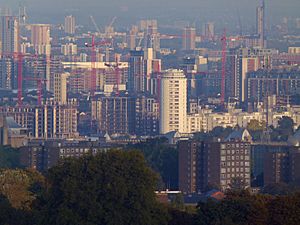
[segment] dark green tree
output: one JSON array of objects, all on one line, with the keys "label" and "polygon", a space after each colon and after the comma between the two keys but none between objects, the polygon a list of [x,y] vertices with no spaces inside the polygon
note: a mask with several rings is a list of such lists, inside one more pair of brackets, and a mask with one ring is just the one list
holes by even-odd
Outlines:
[{"label": "dark green tree", "polygon": [[63,225],[91,225],[102,224],[109,225],[146,224],[150,225],[163,224],[167,224],[168,215],[162,206],[156,201],[156,197],[154,192],[157,180],[157,175],[147,166],[142,154],[136,151],[127,151],[112,150],[100,153],[95,156],[88,155],[79,159],[69,159],[57,166],[51,169],[47,177],[48,181],[48,187],[36,203],[36,213],[39,224],[46,225],[52,225],[56,224]]},{"label": "dark green tree", "polygon": [[300,194],[294,194],[296,195],[281,196],[277,196],[272,199],[268,204],[269,217],[268,224],[271,225],[293,225],[300,224]]},{"label": "dark green tree", "polygon": [[8,146],[0,146],[0,168],[9,168],[13,169],[17,168],[21,168],[22,166],[20,163],[20,153],[18,149],[15,149]]},{"label": "dark green tree", "polygon": [[285,116],[283,116],[278,122],[278,126],[277,128],[273,128],[273,132],[271,134],[272,139],[275,141],[287,141],[289,136],[292,135],[293,135],[294,129],[294,122],[292,118]]},{"label": "dark green tree", "polygon": [[149,166],[160,175],[163,182],[163,188],[176,189],[178,188],[178,148],[174,147],[167,144],[167,140],[163,138],[156,139],[151,139],[146,142],[132,145],[127,148],[133,148],[138,150],[142,152]]}]

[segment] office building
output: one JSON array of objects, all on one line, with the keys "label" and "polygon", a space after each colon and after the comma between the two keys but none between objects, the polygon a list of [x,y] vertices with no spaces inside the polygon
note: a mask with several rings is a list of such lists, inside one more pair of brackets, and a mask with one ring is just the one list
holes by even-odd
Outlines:
[{"label": "office building", "polygon": [[182,70],[177,70],[171,69],[163,72],[161,79],[160,100],[160,133],[165,134],[172,131],[177,131],[181,133],[186,133],[187,104],[187,80]]},{"label": "office building", "polygon": [[74,33],[75,35],[75,27],[76,25],[75,21],[75,17],[71,15],[65,17],[65,22],[64,27],[65,33],[73,35]]},{"label": "office building", "polygon": [[182,44],[182,49],[185,50],[189,51],[190,50],[195,50],[196,46],[196,29],[192,27],[185,27],[183,31]]}]

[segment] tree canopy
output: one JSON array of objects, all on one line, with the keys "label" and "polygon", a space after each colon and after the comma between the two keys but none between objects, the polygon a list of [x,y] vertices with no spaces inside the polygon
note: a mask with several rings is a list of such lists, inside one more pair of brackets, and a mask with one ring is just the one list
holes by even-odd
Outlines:
[{"label": "tree canopy", "polygon": [[142,154],[136,151],[125,151],[111,150],[109,151],[100,153],[95,156],[90,155],[77,159],[68,159],[62,164],[50,169],[49,173],[47,177],[49,185],[42,197],[37,201],[37,212],[39,224],[48,225],[52,224],[67,225],[71,224],[84,225],[105,224],[109,225],[136,224],[167,224],[166,211],[157,203],[154,191],[156,186],[157,179],[157,175],[147,166]]}]

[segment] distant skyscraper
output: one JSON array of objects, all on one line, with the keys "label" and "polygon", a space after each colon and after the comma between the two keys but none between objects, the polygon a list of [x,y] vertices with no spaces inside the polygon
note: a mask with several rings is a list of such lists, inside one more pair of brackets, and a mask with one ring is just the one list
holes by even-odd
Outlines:
[{"label": "distant skyscraper", "polygon": [[0,51],[1,55],[0,70],[0,88],[7,89],[12,89],[17,88],[17,69],[16,71],[17,65],[17,57],[16,53],[18,53],[20,49],[19,46],[19,24],[17,18],[9,15],[8,11],[6,16],[1,16],[0,19]]},{"label": "distant skyscraper", "polygon": [[31,26],[31,44],[32,44],[36,54],[45,55],[50,55],[51,51],[50,38],[50,25],[46,24],[34,24],[32,25]]},{"label": "distant skyscraper", "polygon": [[0,88],[3,89],[16,89],[17,87],[17,65],[16,60],[13,59],[13,57],[8,57],[4,56],[4,57],[0,59]]},{"label": "distant skyscraper", "polygon": [[172,131],[177,131],[181,133],[186,133],[187,102],[187,80],[182,70],[166,70],[162,75],[161,80],[160,103],[160,133],[165,134]]},{"label": "distant skyscraper", "polygon": [[145,74],[144,55],[144,51],[140,50],[133,50],[135,51],[130,51],[129,67],[128,80],[128,86],[127,88],[129,92],[133,93],[144,92],[146,89],[145,78]]},{"label": "distant skyscraper", "polygon": [[0,32],[1,50],[3,52],[6,54],[19,52],[19,24],[17,18],[12,16],[1,16],[0,26],[1,28]]},{"label": "distant skyscraper", "polygon": [[144,55],[145,61],[144,63],[145,67],[145,71],[146,87],[146,91],[150,91],[150,85],[151,77],[153,69],[153,64],[154,52],[152,48],[148,48],[144,51]]},{"label": "distant skyscraper", "polygon": [[139,24],[139,26],[140,30],[145,31],[150,27],[154,27],[152,28],[157,29],[158,25],[157,20],[141,20]]},{"label": "distant skyscraper", "polygon": [[20,6],[19,9],[19,21],[20,25],[25,25],[26,23],[27,18],[26,7],[24,6]]},{"label": "distant skyscraper", "polygon": [[266,1],[262,0],[262,4],[261,5],[257,7],[256,17],[257,29],[257,35],[259,36],[260,44],[259,44],[261,48],[265,48],[265,2]]},{"label": "distant skyscraper", "polygon": [[52,73],[52,78],[51,82],[53,82],[53,86],[54,100],[60,104],[66,104],[67,102],[67,78],[69,75],[69,73],[54,73],[53,75]]},{"label": "distant skyscraper", "polygon": [[[34,24],[32,25],[31,26],[31,43],[33,47],[36,54],[41,55],[45,55],[46,59],[46,71],[45,78],[49,81],[50,79],[50,56],[51,52],[50,35],[50,25],[46,24]],[[47,82],[46,88],[49,92],[50,90],[50,83],[51,82]]]},{"label": "distant skyscraper", "polygon": [[184,27],[183,33],[182,44],[183,44],[182,46],[183,50],[195,50],[196,31],[195,28],[190,27],[186,27],[185,29]]},{"label": "distant skyscraper", "polygon": [[70,34],[74,34],[75,32],[75,17],[71,15],[67,16],[65,18],[65,25],[64,30],[65,28],[65,33]]},{"label": "distant skyscraper", "polygon": [[206,41],[207,40],[213,40],[215,35],[214,27],[214,23],[210,22],[209,23],[205,23],[203,26],[203,31],[202,33]]}]

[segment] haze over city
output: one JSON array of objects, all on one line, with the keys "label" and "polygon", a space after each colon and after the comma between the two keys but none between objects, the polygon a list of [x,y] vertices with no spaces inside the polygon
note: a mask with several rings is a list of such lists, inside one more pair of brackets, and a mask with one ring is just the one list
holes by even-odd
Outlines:
[{"label": "haze over city", "polygon": [[[69,0],[61,1],[57,0],[49,1],[29,0],[25,1],[11,0],[10,1],[2,0],[0,2],[1,6],[8,6],[17,11],[20,4],[26,6],[32,22],[36,22],[39,20],[45,23],[59,22],[66,14],[73,14],[77,16],[79,21],[84,24],[88,24],[88,16],[92,15],[99,20],[99,24],[103,25],[109,21],[109,17],[116,14],[121,19],[115,24],[126,25],[135,20],[149,18],[155,18],[165,23],[176,20],[184,20],[200,22],[207,21],[213,19],[228,23],[236,23],[238,19],[237,13],[240,14],[242,22],[246,24],[255,21],[255,15],[254,11],[256,6],[260,0],[248,1],[250,0],[190,0],[184,1],[176,0],[172,1],[168,0],[154,0],[150,1],[146,0],[116,0],[112,1],[96,0],[88,0],[83,2],[78,0]],[[298,0],[288,0],[286,1],[276,0],[266,1],[267,8],[266,12],[268,22],[278,22],[279,18],[284,16],[289,17],[297,16],[300,3]]]},{"label": "haze over city", "polygon": [[0,225],[231,225],[300,225],[300,0],[173,0],[84,0],[30,0],[24,1],[0,0]]}]

